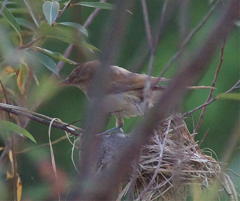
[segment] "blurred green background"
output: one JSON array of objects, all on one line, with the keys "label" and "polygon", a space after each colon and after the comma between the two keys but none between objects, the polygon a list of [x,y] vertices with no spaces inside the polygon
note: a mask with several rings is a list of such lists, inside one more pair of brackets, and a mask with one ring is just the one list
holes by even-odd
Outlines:
[{"label": "blurred green background", "polygon": [[[240,102],[231,100],[218,100],[207,107],[207,111],[204,116],[204,123],[195,138],[200,141],[207,132],[207,136],[201,145],[202,149],[211,149],[214,157],[221,161],[222,158],[231,145],[227,144],[235,130],[240,136],[240,130],[236,131],[237,123],[239,123]],[[87,100],[83,93],[76,88],[71,87],[60,89],[39,107],[38,112],[53,117],[59,118],[66,122],[74,122],[78,120],[76,126],[84,127]],[[134,8],[130,9],[131,13],[126,12],[129,18],[129,21],[124,38],[121,44],[121,50],[114,64],[121,66],[127,69],[131,69],[135,61],[142,59],[139,50],[147,41],[145,31],[141,6],[140,2],[136,2]],[[224,61],[222,67],[216,86],[215,95],[223,92],[230,88],[240,77],[240,27],[236,27],[227,40],[224,52]],[[158,76],[164,65],[178,49],[181,41],[179,30],[179,13],[176,12],[165,29],[158,47],[154,63],[154,70],[153,75]],[[21,174],[25,190],[24,194],[29,196],[44,193],[48,191],[47,187],[41,184],[38,179],[33,161],[49,156],[49,147],[35,149],[25,155],[20,155],[19,165],[22,171]],[[218,9],[208,21],[194,37],[188,46],[186,52],[180,61],[175,62],[164,76],[172,78],[179,69],[181,61],[186,61],[191,58],[192,52],[201,46],[202,42],[216,22],[221,13]],[[109,18],[111,11],[102,9],[88,29],[89,35],[88,42],[100,49],[102,36],[107,29],[106,24]],[[71,152],[72,146],[67,140],[54,145],[54,150],[57,166],[65,171],[74,178],[76,174],[71,161]],[[202,18],[207,13],[211,6],[210,0],[202,0],[200,1],[189,1],[188,19],[189,31],[197,25]],[[83,24],[88,15],[93,11],[93,8],[78,7],[76,8],[69,8],[64,14],[59,21],[73,21]],[[203,89],[189,93],[185,99],[181,111],[188,111],[201,104],[206,100],[209,90]],[[240,143],[239,143],[230,159],[228,168],[232,170],[230,173],[237,187],[239,193],[240,191],[240,178],[231,172],[234,172],[240,175]],[[28,125],[28,129],[34,136],[39,144],[48,142],[48,127],[32,122]],[[197,85],[210,85],[213,78],[214,72],[219,62],[220,49],[219,47],[209,69]],[[164,0],[152,0],[147,2],[149,10],[149,18],[152,25],[158,18],[163,5]],[[44,45],[45,48],[55,51],[63,52],[68,45],[57,41],[52,41]],[[81,62],[88,60],[97,58],[97,54],[93,55],[88,58],[82,56],[77,50],[70,56],[74,60]],[[137,124],[138,118],[131,118],[126,121],[125,130],[129,132]],[[192,118],[187,119],[188,127],[191,132],[199,116],[199,112],[195,112]],[[52,140],[56,139],[65,134],[61,130],[52,129]],[[64,79],[74,67],[66,64],[61,75]],[[110,128],[114,126],[114,122],[112,119],[107,127]],[[147,72],[147,65],[144,65],[141,72]],[[50,73],[44,70],[42,74],[50,75]],[[79,155],[75,153],[76,161]]]}]

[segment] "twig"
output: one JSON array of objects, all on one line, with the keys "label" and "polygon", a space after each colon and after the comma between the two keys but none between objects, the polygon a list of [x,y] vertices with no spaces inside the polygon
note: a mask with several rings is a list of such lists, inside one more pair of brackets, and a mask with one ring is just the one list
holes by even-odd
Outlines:
[{"label": "twig", "polygon": [[181,47],[182,42],[185,38],[189,30],[189,21],[191,18],[189,14],[190,0],[180,0],[179,3],[179,17],[178,21],[179,31],[179,46]]},{"label": "twig", "polygon": [[230,93],[236,89],[239,89],[240,87],[240,80],[238,80],[232,87],[225,92],[225,94]]},{"label": "twig", "polygon": [[[223,43],[222,47],[221,47],[219,64],[217,65],[214,75],[211,85],[213,87],[217,86],[216,85],[217,80],[223,63],[224,57],[223,59],[224,55],[225,41],[224,39]],[[196,131],[200,128],[203,122],[205,111],[206,113],[206,106],[202,108],[198,121],[196,125],[195,130]],[[210,91],[206,100],[207,103],[211,99],[213,95],[214,89],[210,89]]]},{"label": "twig", "polygon": [[37,37],[39,38],[36,38],[27,43],[22,45],[17,48],[22,49],[28,48],[32,46],[41,39],[43,38],[41,37]]},{"label": "twig", "polygon": [[181,47],[168,61],[164,66],[160,74],[160,77],[164,75],[173,62],[182,54],[188,44],[192,39],[197,32],[203,27],[213,13],[214,11],[217,7],[220,1],[221,0],[216,0],[208,12],[202,19],[197,26],[193,28],[191,32],[187,35],[183,42],[182,41]]},{"label": "twig", "polygon": [[36,26],[39,27],[39,23],[34,14],[31,8],[31,7],[27,1],[28,0],[24,0],[24,2],[33,20]]},{"label": "twig", "polygon": [[56,20],[55,21],[61,17],[66,10],[70,5],[72,1],[73,0],[69,0],[65,5],[64,7],[59,13]]},{"label": "twig", "polygon": [[177,7],[177,3],[175,1],[167,0],[165,1],[164,1],[162,9],[160,15],[160,19],[158,23],[156,23],[155,28],[156,29],[155,32],[154,37],[155,41],[154,48],[154,52],[156,51],[159,43],[161,39],[162,34],[164,29],[167,24],[167,23],[174,12],[173,12]]},{"label": "twig", "polygon": [[214,90],[217,88],[210,86],[191,86],[186,88],[191,89],[209,89]]},{"label": "twig", "polygon": [[[7,96],[7,92],[1,80],[0,79],[0,84],[2,89],[6,104],[9,104],[10,103]],[[10,113],[8,112],[7,112],[9,120],[11,119]]]},{"label": "twig", "polygon": [[[176,3],[171,1],[172,0],[167,0],[165,1],[164,2],[162,8],[159,13],[160,13],[159,17],[156,19],[160,19],[154,23],[152,35],[153,39],[153,51],[155,55],[156,53],[156,51],[162,35],[164,28],[167,23],[166,23],[169,19],[170,17],[173,13],[173,6],[174,8]],[[133,66],[131,67],[131,71],[135,72],[139,72],[144,65],[147,58],[148,60],[149,58],[149,52],[147,49],[147,45],[145,39],[135,53],[129,65],[129,66]]]},{"label": "twig", "polygon": [[[192,30],[186,37],[183,41],[181,45],[181,47],[168,61],[163,67],[162,71],[160,72],[159,77],[162,77],[167,71],[170,67],[173,62],[181,56],[186,47],[195,35],[206,23],[213,13],[214,11],[217,7],[220,1],[221,0],[216,0],[213,4],[208,12],[201,20]],[[159,27],[156,32],[154,39],[155,39],[154,46],[154,51],[156,51],[159,43],[160,42],[163,31],[162,30],[165,24],[167,16],[165,16],[172,12],[172,10],[168,8],[171,7],[171,3],[174,3],[174,7],[176,3],[171,1],[172,0],[165,0],[164,3],[163,8],[161,12],[161,17],[160,24],[156,24],[158,25],[155,27]],[[146,45],[144,43],[143,47],[141,47],[140,51],[138,51],[136,55],[137,65],[134,65],[133,70],[134,72],[139,71],[145,62],[144,61],[148,56],[148,55],[145,49],[146,49]],[[139,55],[141,55],[140,58],[142,58],[139,63]],[[136,63],[134,61],[130,63]]]},{"label": "twig", "polygon": [[[34,112],[30,111],[25,108],[8,104],[2,103],[0,103],[0,110],[2,110],[18,115],[24,116],[34,121],[47,125],[49,125],[53,118],[47,116]],[[68,132],[75,136],[80,136],[83,131],[82,129],[66,123],[61,121],[54,121],[53,125],[51,126]]]},{"label": "twig", "polygon": [[[211,99],[199,106],[190,111],[184,113],[183,115],[184,117],[188,116],[197,111],[207,106],[217,100],[218,100],[218,96],[212,98]],[[235,90],[240,88],[240,80],[238,80],[231,88],[224,92],[224,94],[230,93],[231,92]]]},{"label": "twig", "polygon": [[2,89],[5,100],[6,103],[9,104],[9,100],[8,99],[6,90],[1,80],[0,79],[0,84]]},{"label": "twig", "polygon": [[152,33],[149,21],[149,17],[147,5],[145,0],[141,0],[142,7],[143,13],[143,17],[144,21],[145,29],[146,34],[149,48],[150,56],[148,63],[148,78],[145,84],[144,89],[144,103],[146,108],[147,108],[149,100],[149,99],[151,92],[151,86],[150,77],[152,73],[153,68],[154,56],[154,51],[153,40]]},{"label": "twig", "polygon": [[201,139],[198,144],[199,144],[200,147],[202,144],[208,136],[209,134],[209,128],[204,134],[202,138]]},{"label": "twig", "polygon": [[152,53],[153,49],[153,44],[152,33],[149,21],[149,17],[147,5],[145,0],[141,0],[142,7],[143,13],[144,22],[146,34],[148,42],[149,48],[149,49]]},{"label": "twig", "polygon": [[204,107],[205,107],[210,104],[217,100],[216,98],[212,98],[212,99],[207,102],[206,102],[203,104],[197,107],[190,111],[184,113],[183,116],[185,116],[183,117],[188,116],[197,111],[203,108]]},{"label": "twig", "polygon": [[[92,23],[94,19],[98,14],[101,9],[100,8],[96,8],[89,16],[85,22],[83,26],[85,28],[86,28]],[[107,1],[108,0],[101,0],[99,1],[103,3]]]},{"label": "twig", "polygon": [[[68,58],[70,55],[73,49],[74,45],[72,44],[70,44],[66,49],[63,55],[64,55],[65,58]],[[59,76],[59,74],[63,67],[65,63],[63,61],[59,61],[56,67],[56,71],[58,76]]]}]

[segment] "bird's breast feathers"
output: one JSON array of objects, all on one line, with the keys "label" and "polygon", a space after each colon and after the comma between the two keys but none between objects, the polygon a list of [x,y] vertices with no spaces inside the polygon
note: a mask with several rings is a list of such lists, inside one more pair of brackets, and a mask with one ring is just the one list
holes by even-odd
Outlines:
[{"label": "bird's breast feathers", "polygon": [[130,93],[120,93],[116,94],[112,94],[106,95],[103,101],[104,101],[104,105],[108,106],[106,108],[106,109],[108,113],[117,114],[123,117],[139,116],[143,115],[144,110],[143,106],[143,102],[141,99],[134,95]]}]

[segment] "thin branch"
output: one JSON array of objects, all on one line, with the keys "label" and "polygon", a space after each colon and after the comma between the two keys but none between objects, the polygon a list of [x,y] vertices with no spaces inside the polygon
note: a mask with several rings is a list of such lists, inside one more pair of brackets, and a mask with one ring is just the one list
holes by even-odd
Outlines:
[{"label": "thin branch", "polygon": [[7,92],[1,80],[0,79],[0,84],[2,89],[5,100],[6,103],[9,104],[9,101],[7,96]]},{"label": "thin branch", "polygon": [[[74,45],[72,44],[70,44],[66,49],[64,52],[64,54],[63,54],[65,58],[68,58],[70,55],[73,49]],[[56,67],[56,71],[58,76],[59,76],[59,74],[63,67],[65,63],[63,61],[59,61]]]},{"label": "thin branch", "polygon": [[240,80],[238,80],[230,89],[225,92],[225,94],[230,93],[235,90],[240,88]]},{"label": "thin branch", "polygon": [[42,39],[42,37],[37,37],[39,38],[36,38],[30,41],[29,42],[18,47],[19,49],[23,49],[32,47],[35,43]]},{"label": "thin branch", "polygon": [[[200,105],[192,110],[184,113],[183,115],[184,117],[188,116],[197,111],[200,110],[209,105],[217,100],[218,100],[218,96],[214,97],[209,100],[201,105]],[[230,93],[235,90],[240,88],[240,80],[238,80],[231,88],[224,92],[224,94],[226,94]]]},{"label": "thin branch", "polygon": [[197,111],[203,108],[204,107],[208,106],[209,105],[218,99],[215,98],[213,98],[207,102],[203,103],[205,104],[200,105],[192,110],[184,113],[183,115],[184,117],[188,116]]},{"label": "thin branch", "polygon": [[193,28],[191,32],[187,35],[183,42],[182,41],[181,47],[168,61],[164,66],[160,74],[160,77],[164,75],[175,60],[179,58],[179,56],[181,56],[184,51],[186,47],[192,39],[197,32],[204,26],[213,13],[214,11],[217,7],[220,1],[221,0],[216,0],[208,12],[197,25],[197,26]]},{"label": "thin branch", "polygon": [[209,129],[206,129],[208,130],[204,132],[206,133],[204,133],[202,138],[201,139],[198,144],[199,144],[199,148],[208,136],[209,134]]},{"label": "thin branch", "polygon": [[70,4],[71,4],[72,0],[69,0],[65,5],[64,7],[59,13],[56,20],[55,21],[61,17],[63,15],[67,8],[69,8]]},{"label": "thin branch", "polygon": [[[94,19],[98,14],[101,9],[100,8],[96,8],[89,16],[85,22],[83,26],[85,27],[83,28],[86,28],[92,23]],[[104,3],[105,2],[108,0],[100,0],[100,2]]]},{"label": "thin branch", "polygon": [[34,14],[32,10],[30,4],[29,6],[28,0],[24,0],[24,2],[33,20],[36,26],[39,27],[39,23]]},{"label": "thin branch", "polygon": [[[223,57],[224,57],[225,40],[224,39],[220,52],[219,64],[217,65],[214,75],[211,85],[213,87],[217,86],[216,85],[217,80],[223,63],[224,59]],[[200,128],[202,124],[204,119],[204,115],[206,111],[206,106],[202,108],[198,121],[195,128],[196,131]],[[207,102],[212,99],[213,94],[214,90],[215,89],[210,89],[210,91],[206,100],[206,102]]]},{"label": "thin branch", "polygon": [[143,13],[144,22],[146,34],[148,42],[149,48],[149,49],[152,53],[153,49],[153,42],[152,33],[149,21],[149,17],[147,5],[145,0],[141,0],[142,7]]},{"label": "thin branch", "polygon": [[[50,123],[53,119],[53,118],[34,112],[30,111],[25,108],[8,104],[2,103],[0,103],[0,110],[3,110],[7,112],[22,116],[24,116],[34,121],[41,123],[41,124],[50,125]],[[76,136],[80,136],[83,131],[82,129],[66,123],[61,121],[57,121],[56,119],[52,125],[52,127],[60,129],[72,134],[72,135]]]},{"label": "thin branch", "polygon": [[182,43],[182,42],[185,38],[187,34],[189,31],[189,23],[191,18],[189,14],[190,0],[180,0],[179,3],[179,12],[178,17],[179,17],[178,21],[179,31],[179,42],[180,48]]},{"label": "thin branch", "polygon": [[[0,84],[2,89],[5,100],[5,103],[8,104],[9,104],[9,101],[7,96],[7,92],[1,80],[0,79]],[[11,118],[10,114],[8,111],[7,113],[9,121]]]},{"label": "thin branch", "polygon": [[154,51],[153,40],[152,33],[149,21],[149,17],[147,5],[145,0],[141,0],[142,7],[143,13],[143,17],[144,21],[145,29],[146,34],[149,48],[150,56],[148,63],[148,78],[145,84],[144,90],[144,94],[145,108],[148,104],[148,97],[150,97],[151,91],[151,86],[150,77],[152,73],[153,69],[154,57]]},{"label": "thin branch", "polygon": [[[156,51],[161,40],[161,37],[163,33],[163,31],[169,20],[174,12],[176,5],[176,3],[170,0],[165,0],[163,4],[162,8],[159,12],[160,15],[159,16],[154,24],[152,31],[153,43],[153,53],[156,54]],[[133,58],[129,66],[133,66],[131,67],[131,71],[135,72],[139,72],[142,68],[146,62],[147,58],[148,60],[148,61],[152,59],[150,58],[149,57],[149,50],[147,49],[147,45],[145,40],[144,39],[142,43],[135,53]]]},{"label": "thin branch", "polygon": [[160,43],[162,35],[163,35],[163,31],[165,27],[168,23],[170,19],[175,12],[174,12],[177,7],[177,6],[176,2],[169,0],[165,0],[163,4],[162,10],[161,10],[159,18],[160,19],[158,23],[155,26],[154,41],[154,52],[156,51],[159,43]]}]

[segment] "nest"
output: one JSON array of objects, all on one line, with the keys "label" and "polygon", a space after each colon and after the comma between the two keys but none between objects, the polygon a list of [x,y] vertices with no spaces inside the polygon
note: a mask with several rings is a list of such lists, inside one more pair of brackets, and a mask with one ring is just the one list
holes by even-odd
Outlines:
[{"label": "nest", "polygon": [[165,120],[156,131],[149,144],[143,148],[140,160],[137,165],[136,171],[128,183],[124,187],[117,200],[121,200],[124,196],[130,192],[131,196],[130,200],[139,201],[174,200],[185,200],[186,194],[190,185],[196,183],[206,186],[215,178],[219,177],[221,173],[221,169],[219,164],[216,160],[202,152],[194,138],[190,133],[183,119],[178,115],[174,115]]},{"label": "nest", "polygon": [[[141,153],[140,158],[138,162],[134,161],[133,164],[134,173],[128,176],[122,185],[118,195],[117,201],[129,200],[134,201],[175,201],[177,200],[184,201],[189,194],[190,186],[196,184],[202,188],[208,189],[210,184],[216,181],[220,181],[221,186],[218,188],[224,189],[231,201],[236,201],[238,200],[236,191],[230,177],[222,172],[220,165],[214,158],[203,153],[198,144],[194,139],[194,135],[190,133],[183,119],[180,115],[172,115],[169,118],[162,122],[156,130],[148,145],[144,146]],[[119,151],[125,148],[125,146],[129,141],[129,137],[128,137],[122,133],[101,135],[103,142],[98,152],[99,153],[98,166],[98,172],[109,166],[112,163],[117,160]]]}]

